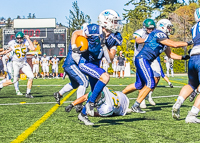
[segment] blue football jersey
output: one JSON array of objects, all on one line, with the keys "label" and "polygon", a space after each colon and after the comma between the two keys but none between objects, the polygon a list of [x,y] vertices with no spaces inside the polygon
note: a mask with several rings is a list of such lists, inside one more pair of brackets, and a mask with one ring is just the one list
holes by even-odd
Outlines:
[{"label": "blue football jersey", "polygon": [[194,46],[196,46],[200,45],[200,22],[196,23],[191,29],[192,37],[194,44]]},{"label": "blue football jersey", "polygon": [[158,42],[165,39],[168,39],[168,36],[163,32],[159,30],[153,30],[149,35],[145,41],[144,47],[143,48],[136,57],[140,58],[144,58],[151,62],[152,62],[168,47],[164,45]]},{"label": "blue football jersey", "polygon": [[105,40],[105,37],[103,35],[102,27],[96,24],[91,24],[89,25],[83,29],[83,30],[85,34],[88,38],[87,37],[88,43],[88,48],[87,52],[83,53],[82,56],[88,61],[92,61],[96,62],[101,60],[104,56],[103,50],[101,45],[103,44],[100,42],[104,41],[104,39],[106,43],[105,43],[108,48],[109,49],[115,46],[121,45],[122,41],[122,39],[121,34],[117,32],[118,33],[111,33],[107,39]]},{"label": "blue football jersey", "polygon": [[[72,65],[77,63],[73,60],[72,55],[72,49],[71,44],[69,44],[67,57],[66,58],[64,62],[63,67],[71,66]],[[70,43],[71,43],[71,42],[70,41]]]}]

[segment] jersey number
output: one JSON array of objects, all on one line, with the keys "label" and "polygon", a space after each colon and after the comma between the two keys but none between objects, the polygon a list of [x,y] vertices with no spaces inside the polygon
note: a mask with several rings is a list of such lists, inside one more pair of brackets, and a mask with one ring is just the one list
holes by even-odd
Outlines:
[{"label": "jersey number", "polygon": [[24,57],[26,53],[26,48],[21,48],[21,51],[20,49],[16,49],[15,52],[16,56],[19,58]]}]

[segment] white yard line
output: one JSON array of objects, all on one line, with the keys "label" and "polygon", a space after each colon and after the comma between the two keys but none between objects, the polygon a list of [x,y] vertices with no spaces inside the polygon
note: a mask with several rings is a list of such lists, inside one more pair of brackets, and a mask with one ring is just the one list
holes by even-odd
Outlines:
[{"label": "white yard line", "polygon": [[[44,86],[65,86],[63,85],[31,85],[34,86],[39,86],[37,87]],[[118,87],[116,86],[123,86],[121,87],[127,86],[129,85],[105,85],[107,86],[111,86],[109,87],[114,86]],[[159,86],[156,87],[169,87],[171,86],[166,86],[159,85]],[[178,88],[182,88],[184,86],[172,86]],[[21,86],[28,86],[26,85],[18,85]],[[13,86],[15,85],[11,85],[9,86]]]},{"label": "white yard line", "polygon": [[[11,105],[31,105],[46,104],[55,104],[58,102],[43,102],[29,103],[22,102],[20,103],[10,103],[0,104],[0,106]],[[162,98],[175,97],[179,95],[170,95],[168,96],[161,96],[151,97],[154,98]],[[66,101],[63,103],[70,103],[74,101],[72,101]],[[129,100],[134,100],[138,98],[136,98],[129,98]]]}]

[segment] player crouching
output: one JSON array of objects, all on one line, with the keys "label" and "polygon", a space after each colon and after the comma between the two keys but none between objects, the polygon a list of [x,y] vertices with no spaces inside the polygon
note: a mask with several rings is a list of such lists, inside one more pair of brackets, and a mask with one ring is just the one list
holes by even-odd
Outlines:
[{"label": "player crouching", "polygon": [[[102,93],[101,91],[101,93],[96,100],[95,106],[97,110],[94,115],[95,116],[105,117],[115,115],[122,116],[126,115],[128,108],[129,104],[129,100],[126,95],[119,91],[116,91],[116,92],[106,87],[105,86]],[[65,109],[66,112],[70,112],[71,110],[74,106],[84,102],[85,101],[92,95],[92,92],[89,93],[75,100],[72,104],[68,105]],[[85,117],[85,115],[81,113],[78,115],[78,119],[83,122],[86,124],[84,125],[95,125],[88,119],[87,114]],[[84,111],[84,108],[83,109]]]}]

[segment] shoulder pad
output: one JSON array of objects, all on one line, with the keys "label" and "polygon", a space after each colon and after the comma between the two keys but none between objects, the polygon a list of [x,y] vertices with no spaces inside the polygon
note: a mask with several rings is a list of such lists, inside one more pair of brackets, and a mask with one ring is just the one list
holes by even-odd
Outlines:
[{"label": "shoulder pad", "polygon": [[139,37],[143,37],[141,36],[146,32],[142,29],[140,29],[138,30],[133,33],[133,37],[135,38]]}]

